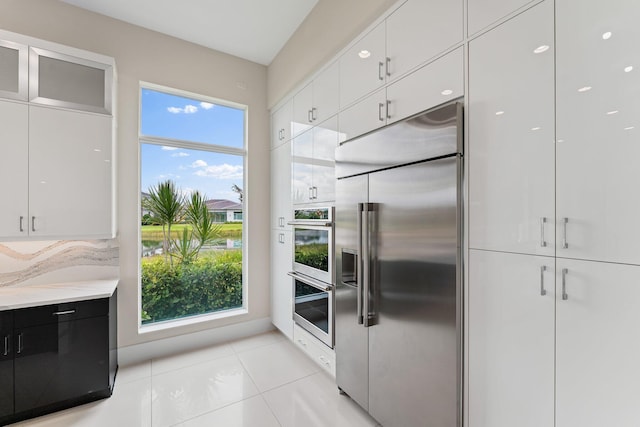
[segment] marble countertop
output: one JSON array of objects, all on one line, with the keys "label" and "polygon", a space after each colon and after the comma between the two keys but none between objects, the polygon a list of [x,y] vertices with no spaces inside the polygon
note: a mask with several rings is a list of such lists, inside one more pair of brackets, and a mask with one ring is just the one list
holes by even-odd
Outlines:
[{"label": "marble countertop", "polygon": [[85,281],[14,287],[0,287],[0,311],[31,307],[70,302],[103,298],[109,298],[115,291],[119,280],[113,280],[103,280]]}]

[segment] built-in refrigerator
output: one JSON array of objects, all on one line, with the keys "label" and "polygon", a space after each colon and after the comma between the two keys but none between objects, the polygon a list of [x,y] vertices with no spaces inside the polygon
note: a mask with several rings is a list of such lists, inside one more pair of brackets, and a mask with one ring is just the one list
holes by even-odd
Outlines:
[{"label": "built-in refrigerator", "polygon": [[336,376],[338,386],[385,427],[453,427],[462,425],[462,258],[461,251],[462,225],[462,103],[453,102],[341,144],[336,151],[335,254],[336,258],[335,325]]}]

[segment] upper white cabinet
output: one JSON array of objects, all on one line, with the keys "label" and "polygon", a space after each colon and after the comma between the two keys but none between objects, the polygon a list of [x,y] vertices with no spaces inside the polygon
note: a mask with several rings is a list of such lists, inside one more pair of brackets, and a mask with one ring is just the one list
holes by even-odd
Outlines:
[{"label": "upper white cabinet", "polygon": [[556,148],[557,164],[556,173],[557,187],[558,247],[557,256],[564,257],[634,264],[640,264],[640,192],[636,187],[640,181],[640,171],[637,160],[640,156],[640,53],[637,46],[640,39],[640,27],[637,22],[640,15],[640,2],[633,0],[617,0],[605,2],[587,2],[576,0],[556,0],[557,34],[557,141]]},{"label": "upper white cabinet", "polygon": [[385,22],[377,26],[356,43],[342,55],[339,61],[340,71],[340,108],[343,108],[367,94],[385,85],[386,79],[386,71]]},{"label": "upper white cabinet", "polygon": [[468,348],[469,366],[469,427],[554,427],[555,319],[556,296],[555,283],[555,258],[488,251],[469,250],[469,344]]},{"label": "upper white cabinet", "polygon": [[26,104],[0,100],[0,144],[2,155],[0,155],[0,193],[3,199],[3,206],[0,210],[0,236],[12,237],[28,236],[28,224],[29,220],[28,207],[28,177],[29,171],[28,164],[29,150],[28,137],[28,126],[29,108]]},{"label": "upper white cabinet", "polygon": [[388,67],[386,71],[389,79],[393,80],[449,48],[463,41],[463,0],[409,0],[386,19],[386,56],[388,60]]},{"label": "upper white cabinet", "polygon": [[339,142],[343,142],[386,125],[387,121],[387,104],[386,89],[383,88],[368,96],[350,107],[343,110],[339,113]]},{"label": "upper white cabinet", "polygon": [[322,202],[331,202],[335,200],[335,150],[338,144],[337,115],[308,131],[294,138],[292,144],[292,200],[294,204]]},{"label": "upper white cabinet", "polygon": [[28,46],[10,41],[0,39],[0,97],[19,100],[27,100],[28,94]]},{"label": "upper white cabinet", "polygon": [[271,148],[278,146],[291,139],[292,135],[293,119],[293,101],[290,99],[272,114],[271,125],[272,132],[271,139]]},{"label": "upper white cabinet", "polygon": [[337,61],[322,72],[310,83],[295,95],[293,99],[293,135],[295,136],[324,121],[337,113],[339,105],[338,93],[339,81],[339,65]]},{"label": "upper white cabinet", "polygon": [[470,42],[469,47],[469,84],[468,127],[469,137],[469,243],[472,248],[545,255],[555,255],[554,106],[554,11],[552,1],[546,1]]},{"label": "upper white cabinet", "polygon": [[467,0],[468,28],[468,34],[472,35],[482,29],[499,20],[529,3],[533,2],[530,0]]}]

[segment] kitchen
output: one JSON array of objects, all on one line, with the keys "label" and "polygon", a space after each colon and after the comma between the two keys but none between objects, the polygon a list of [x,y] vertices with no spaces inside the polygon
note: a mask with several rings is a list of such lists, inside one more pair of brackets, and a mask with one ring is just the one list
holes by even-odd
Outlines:
[{"label": "kitchen", "polygon": [[[630,306],[616,306],[615,295],[628,303],[633,301],[638,229],[633,220],[638,205],[634,190],[623,188],[638,180],[632,163],[638,86],[636,58],[628,40],[638,40],[632,23],[639,13],[634,2],[617,1],[603,9],[573,1],[495,1],[487,6],[475,1],[460,2],[453,39],[446,30],[438,41],[445,46],[428,47],[403,67],[392,59],[389,74],[378,74],[378,51],[360,46],[369,34],[391,47],[394,42],[395,17],[417,1],[368,3],[364,10],[322,1],[304,28],[322,36],[297,35],[268,68],[54,1],[1,1],[0,29],[113,57],[117,67],[117,207],[118,239],[99,243],[95,251],[108,252],[95,278],[118,278],[118,357],[121,366],[201,347],[203,342],[220,343],[272,330],[272,323],[293,337],[293,322],[278,292],[290,295],[290,264],[270,265],[269,256],[248,258],[250,311],[238,317],[181,325],[176,329],[139,330],[138,301],[138,234],[139,188],[132,184],[138,181],[138,82],[148,81],[246,104],[252,113],[248,125],[248,204],[265,207],[288,191],[269,190],[269,157],[298,137],[338,128],[336,140],[363,133],[387,121],[385,112],[397,119],[464,96],[465,120],[465,182],[464,225],[465,331],[464,422],[470,425],[514,425],[529,416],[531,425],[568,425],[637,425],[632,409],[637,398],[631,383],[639,375],[631,362],[639,351],[632,338],[637,317]],[[349,86],[340,86],[338,107],[315,123],[296,119],[304,127],[269,145],[269,108],[275,119],[310,82],[320,82],[339,58],[356,77]],[[279,234],[286,239],[294,205],[289,198],[289,207],[270,219],[264,208],[246,211],[251,252],[279,257]],[[341,59],[351,50],[371,52],[376,87],[366,87],[359,63]],[[585,294],[572,281],[585,279],[620,287],[594,297],[596,288]],[[593,311],[567,305],[590,297],[609,305]],[[21,242],[7,247],[20,253],[36,252],[41,247]],[[507,282],[513,276],[535,294],[517,293]],[[87,268],[71,267],[77,280],[90,280]],[[517,380],[535,384],[520,393],[512,393]],[[444,85],[431,96],[418,82]],[[331,363],[333,350],[312,343]],[[327,33],[322,29],[330,16],[337,26]],[[608,144],[579,145],[578,141],[612,141]],[[408,90],[407,104],[392,102]],[[612,150],[626,153],[613,163]],[[611,76],[604,63],[622,71]],[[592,35],[593,50],[587,50],[587,35]],[[8,263],[5,272],[15,272],[16,264]],[[579,325],[590,325],[591,339]],[[274,280],[288,282],[289,286],[277,287]],[[592,414],[577,407],[595,408]],[[282,228],[279,217],[287,216]],[[329,196],[316,205],[333,200]]]}]

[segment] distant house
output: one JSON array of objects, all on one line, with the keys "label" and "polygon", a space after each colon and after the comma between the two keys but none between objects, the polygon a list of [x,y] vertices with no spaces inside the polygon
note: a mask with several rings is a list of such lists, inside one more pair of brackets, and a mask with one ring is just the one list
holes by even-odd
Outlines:
[{"label": "distant house", "polygon": [[143,217],[148,214],[149,216],[151,213],[152,212],[144,207],[145,200],[147,200],[150,196],[150,194],[142,191],[141,194],[141,217]]},{"label": "distant house", "polygon": [[205,202],[215,223],[234,222],[242,222],[243,220],[242,204],[224,199],[212,199]]}]

